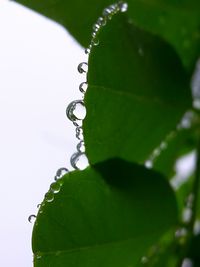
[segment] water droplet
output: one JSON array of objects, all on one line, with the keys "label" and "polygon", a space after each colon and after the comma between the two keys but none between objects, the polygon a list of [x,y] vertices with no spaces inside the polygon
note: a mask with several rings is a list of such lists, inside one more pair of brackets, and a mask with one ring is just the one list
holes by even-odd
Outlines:
[{"label": "water droplet", "polygon": [[77,146],[77,151],[81,153],[84,153],[85,151],[85,145],[84,141],[80,141]]},{"label": "water droplet", "polygon": [[35,254],[36,259],[38,260],[42,258],[42,256],[40,252],[39,252]]},{"label": "water droplet", "polygon": [[38,204],[37,206],[38,210],[41,206],[41,204]]},{"label": "water droplet", "polygon": [[200,99],[194,99],[193,103],[193,107],[198,110],[200,109]]},{"label": "water droplet", "polygon": [[68,106],[66,110],[66,114],[69,120],[71,120],[73,122],[78,123],[79,119],[81,121],[85,118],[86,114],[86,109],[83,101],[81,100],[76,100],[72,102],[68,105]]},{"label": "water droplet", "polygon": [[190,195],[186,198],[185,205],[187,208],[192,208],[193,206],[194,201],[195,197],[194,194],[190,193],[192,194],[188,194]]},{"label": "water droplet", "polygon": [[79,73],[83,74],[81,73],[87,73],[88,69],[88,65],[87,62],[83,62],[78,65],[78,69]]},{"label": "water droplet", "polygon": [[52,202],[54,199],[54,193],[51,191],[50,191],[46,193],[45,196],[45,200],[48,202]]},{"label": "water droplet", "polygon": [[193,261],[191,259],[187,258],[185,258],[182,263],[181,267],[193,267]]},{"label": "water droplet", "polygon": [[91,50],[91,48],[89,47],[85,49],[85,54],[88,55],[90,54]]},{"label": "water droplet", "polygon": [[153,162],[151,160],[147,160],[144,165],[145,165],[146,168],[151,169],[153,166]]},{"label": "water droplet", "polygon": [[185,208],[183,211],[182,217],[183,221],[183,222],[188,223],[189,223],[192,217],[192,209],[188,208]]},{"label": "water droplet", "polygon": [[84,139],[83,135],[83,131],[82,127],[77,127],[76,130],[76,138],[79,140],[83,140]]},{"label": "water droplet", "polygon": [[59,182],[55,182],[51,184],[50,188],[54,194],[59,192],[61,188],[61,186]]},{"label": "water droplet", "polygon": [[98,32],[100,28],[100,25],[97,23],[96,22],[93,26],[93,28],[94,32]]},{"label": "water droplet", "polygon": [[108,7],[104,9],[103,12],[103,16],[106,17],[110,17],[110,16],[112,12],[112,10]]},{"label": "water droplet", "polygon": [[185,228],[182,228],[178,229],[175,233],[175,237],[178,241],[178,242],[180,245],[184,245],[186,241],[188,233],[187,229]]},{"label": "water droplet", "polygon": [[126,12],[128,9],[128,4],[125,2],[119,2],[119,4],[118,4],[121,12]]},{"label": "water droplet", "polygon": [[77,152],[73,154],[70,160],[71,162],[72,167],[77,170],[81,170],[85,169],[88,165],[88,160],[85,154],[86,153],[83,153]]},{"label": "water droplet", "polygon": [[54,180],[55,179],[57,181],[59,179],[69,172],[70,171],[66,168],[63,167],[57,170]]},{"label": "water droplet", "polygon": [[188,233],[186,228],[182,228],[178,229],[175,233],[175,237],[178,238],[182,237],[186,237],[187,233]]},{"label": "water droplet", "polygon": [[200,233],[200,222],[198,219],[195,223],[194,228],[194,233],[195,235],[199,235]]},{"label": "water droplet", "polygon": [[163,150],[167,149],[168,145],[167,142],[162,142],[160,146],[160,149]]},{"label": "water droplet", "polygon": [[141,263],[144,264],[148,263],[149,260],[148,259],[146,256],[143,256],[141,259]]},{"label": "water droplet", "polygon": [[28,221],[31,223],[35,222],[36,218],[36,215],[31,215],[28,217]]},{"label": "water droplet", "polygon": [[80,92],[85,94],[88,88],[88,83],[86,82],[82,82],[79,87]]},{"label": "water droplet", "polygon": [[93,37],[91,41],[92,45],[96,46],[99,45],[99,40],[97,36],[96,35],[94,36]]},{"label": "water droplet", "polygon": [[105,26],[107,22],[106,18],[104,17],[99,17],[97,21],[97,23],[101,26]]}]

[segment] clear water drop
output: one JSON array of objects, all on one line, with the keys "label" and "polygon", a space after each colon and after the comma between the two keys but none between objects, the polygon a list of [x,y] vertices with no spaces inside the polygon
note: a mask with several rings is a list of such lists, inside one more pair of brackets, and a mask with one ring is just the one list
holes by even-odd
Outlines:
[{"label": "clear water drop", "polygon": [[91,41],[92,45],[96,46],[99,45],[99,40],[97,36],[96,35],[94,36],[93,37]]},{"label": "clear water drop", "polygon": [[125,2],[119,2],[119,7],[121,12],[126,12],[128,9],[128,4]]},{"label": "clear water drop", "polygon": [[82,170],[84,169],[89,165],[88,160],[85,154],[86,153],[84,153],[77,152],[73,154],[70,160],[72,167],[77,170]]},{"label": "clear water drop", "polygon": [[198,220],[197,220],[194,225],[194,235],[199,235],[200,233],[200,221]]},{"label": "clear water drop", "polygon": [[145,165],[146,168],[151,169],[153,167],[153,163],[152,160],[147,160],[144,165]]},{"label": "clear water drop", "polygon": [[193,206],[194,201],[195,197],[193,193],[191,193],[191,195],[190,193],[186,199],[185,204],[185,206],[188,208],[192,208]]},{"label": "clear water drop", "polygon": [[76,138],[79,140],[83,140],[84,138],[83,134],[83,130],[82,127],[77,127],[76,130]]},{"label": "clear water drop", "polygon": [[178,238],[182,237],[186,237],[188,232],[186,228],[179,228],[175,233],[175,237]]},{"label": "clear water drop", "polygon": [[37,206],[38,210],[41,206],[41,204],[38,204]]},{"label": "clear water drop", "polygon": [[183,211],[182,216],[183,222],[188,223],[189,223],[192,217],[193,211],[192,213],[192,209],[188,208],[185,208]]},{"label": "clear water drop", "polygon": [[56,173],[54,180],[55,178],[55,182],[56,181],[62,177],[70,171],[66,168],[64,167],[60,168],[59,168]]},{"label": "clear water drop", "polygon": [[82,82],[79,87],[80,92],[85,94],[88,88],[88,83],[86,82]]},{"label": "clear water drop", "polygon": [[167,142],[162,142],[160,146],[160,148],[162,151],[166,149],[167,149],[168,145]]},{"label": "clear water drop", "polygon": [[147,264],[149,260],[146,256],[143,256],[141,259],[141,263],[143,264]]},{"label": "clear water drop", "polygon": [[36,215],[33,215],[33,214],[29,216],[28,219],[29,223],[31,223],[35,222],[36,218]]},{"label": "clear water drop", "polygon": [[187,258],[185,258],[182,263],[181,267],[193,267],[193,261],[191,259]]},{"label": "clear water drop", "polygon": [[68,106],[66,110],[66,114],[69,120],[71,120],[71,121],[76,123],[80,120],[81,121],[85,118],[86,114],[86,109],[83,101],[81,100],[76,100],[72,102],[68,105]]},{"label": "clear water drop", "polygon": [[54,194],[59,193],[59,192],[61,188],[61,186],[59,182],[55,182],[51,184],[50,188]]},{"label": "clear water drop", "polygon": [[99,17],[97,21],[98,25],[103,26],[105,26],[107,22],[106,18],[104,17]]},{"label": "clear water drop", "polygon": [[48,202],[52,202],[54,199],[54,193],[51,191],[50,191],[46,193],[45,196],[45,200]]},{"label": "clear water drop", "polygon": [[88,65],[87,62],[83,62],[78,65],[78,69],[79,73],[83,74],[81,73],[87,73],[88,69]]},{"label": "clear water drop", "polygon": [[81,153],[84,153],[85,151],[85,145],[84,141],[80,141],[77,146],[77,151]]},{"label": "clear water drop", "polygon": [[104,9],[103,12],[103,16],[105,17],[109,17],[111,15],[112,11],[112,10],[108,7]]},{"label": "clear water drop", "polygon": [[188,230],[185,228],[184,227],[177,229],[177,231],[175,233],[175,237],[180,245],[185,245],[185,243],[187,239],[188,234]]},{"label": "clear water drop", "polygon": [[89,47],[85,49],[85,54],[88,55],[90,54],[91,50],[91,48]]},{"label": "clear water drop", "polygon": [[36,259],[38,260],[42,258],[42,256],[40,252],[39,252],[35,254]]},{"label": "clear water drop", "polygon": [[93,26],[93,28],[94,32],[98,32],[100,28],[100,25],[97,23],[96,22]]},{"label": "clear water drop", "polygon": [[73,121],[73,125],[76,127],[81,127],[82,125],[82,120],[76,120],[78,121]]}]

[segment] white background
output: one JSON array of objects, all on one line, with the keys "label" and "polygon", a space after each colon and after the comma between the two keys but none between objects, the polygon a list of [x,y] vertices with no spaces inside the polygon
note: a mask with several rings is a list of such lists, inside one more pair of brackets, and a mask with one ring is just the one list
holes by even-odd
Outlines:
[{"label": "white background", "polygon": [[69,167],[69,158],[76,148],[75,130],[71,122],[67,120],[65,113],[67,105],[73,100],[81,98],[78,88],[80,82],[85,80],[77,71],[77,66],[85,56],[83,50],[61,26],[31,11],[11,2],[0,0],[0,171],[0,267],[32,267],[31,236],[32,226],[28,221],[28,216],[37,212],[36,205],[40,203],[51,182],[57,169],[62,166]]}]

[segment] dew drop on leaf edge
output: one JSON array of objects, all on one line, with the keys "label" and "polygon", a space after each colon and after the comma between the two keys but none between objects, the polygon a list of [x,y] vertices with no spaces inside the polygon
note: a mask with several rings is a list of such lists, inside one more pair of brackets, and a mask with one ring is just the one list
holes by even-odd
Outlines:
[{"label": "dew drop on leaf edge", "polygon": [[81,121],[85,118],[86,114],[86,109],[83,101],[81,100],[74,100],[76,101],[72,101],[68,106],[66,110],[66,114],[69,120],[71,120],[73,122],[78,123],[76,122]]},{"label": "dew drop on leaf edge", "polygon": [[33,215],[33,214],[29,216],[28,219],[29,223],[31,223],[35,222],[36,218],[36,215]]},{"label": "dew drop on leaf edge", "polygon": [[79,64],[78,67],[78,71],[80,74],[85,73],[87,73],[88,69],[88,63],[87,62],[83,62]]}]

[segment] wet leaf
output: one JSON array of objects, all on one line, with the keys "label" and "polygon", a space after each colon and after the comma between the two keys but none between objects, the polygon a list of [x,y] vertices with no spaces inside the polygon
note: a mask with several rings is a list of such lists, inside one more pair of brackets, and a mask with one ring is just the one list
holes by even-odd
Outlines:
[{"label": "wet leaf", "polygon": [[[135,23],[140,27],[158,35],[162,37],[172,45],[173,45],[178,53],[187,69],[193,70],[196,60],[199,56],[200,50],[200,2],[197,0],[173,0],[127,0],[129,7],[127,17],[128,15],[129,20]],[[97,2],[92,0],[87,0],[83,1],[79,0],[70,1],[54,0],[45,0],[41,1],[37,0],[17,0],[17,2],[29,7],[46,16],[62,24],[66,29],[70,31],[81,44],[86,47],[89,43],[91,34],[92,26],[99,16],[101,15],[103,8],[104,8],[115,1],[103,0]]]},{"label": "wet leaf", "polygon": [[167,231],[177,223],[177,208],[174,194],[167,181],[164,177],[153,171],[148,170],[141,166],[116,159],[112,160],[102,163],[96,165],[83,171],[77,171],[67,174],[60,180],[63,184],[59,193],[54,195],[54,201],[50,202],[44,202],[38,214],[33,233],[33,250],[35,255],[34,264],[35,267],[61,267],[65,266],[72,267],[120,267],[135,266],[148,248],[153,244]]},{"label": "wet leaf", "polygon": [[86,146],[86,152],[91,164],[113,157],[120,157],[129,161],[144,162],[153,151],[170,132],[175,129],[178,123],[185,112],[191,105],[190,87],[188,77],[177,55],[173,49],[161,39],[142,30],[131,24],[127,23],[126,18],[122,15],[118,15],[101,31],[99,36],[100,44],[92,50],[89,60],[89,68],[88,79],[89,87],[87,91],[85,100],[87,112],[86,118],[84,122],[84,134]]}]

